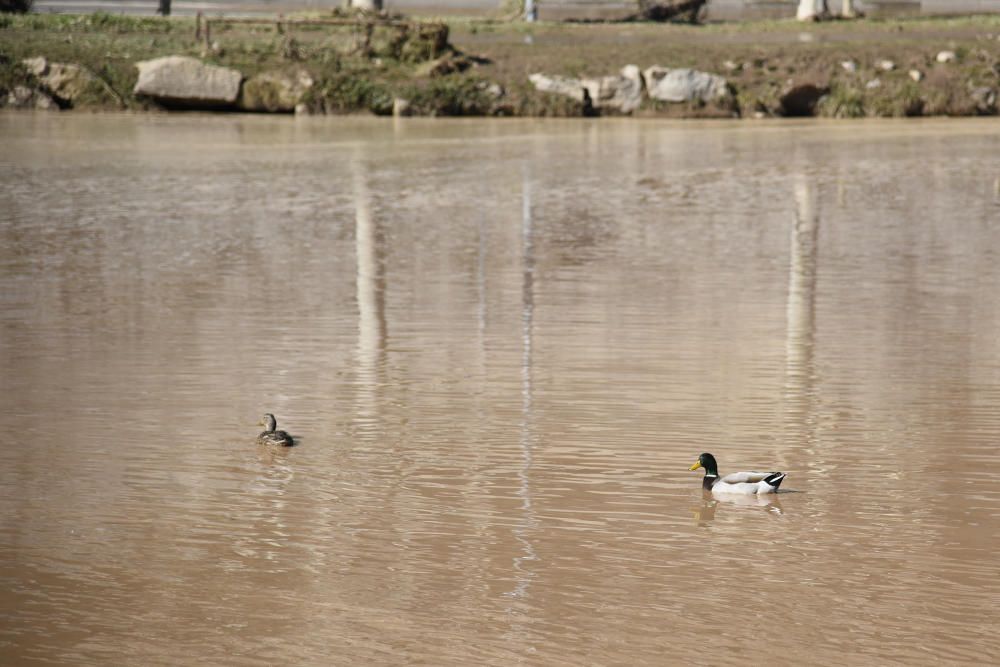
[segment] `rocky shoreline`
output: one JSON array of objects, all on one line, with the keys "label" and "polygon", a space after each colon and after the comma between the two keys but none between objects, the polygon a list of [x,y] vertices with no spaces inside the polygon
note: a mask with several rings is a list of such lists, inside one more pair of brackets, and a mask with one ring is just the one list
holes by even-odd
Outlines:
[{"label": "rocky shoreline", "polygon": [[[39,110],[197,110],[311,114],[367,113],[393,115],[743,117],[997,115],[1000,80],[1000,19],[984,18],[958,23],[942,21],[872,22],[857,31],[770,24],[737,26],[730,29],[643,25],[626,29],[606,25],[584,26],[422,22],[366,17],[288,21],[282,26],[219,23],[211,39],[203,38],[201,21],[99,15],[79,16],[0,16],[0,107]],[[616,55],[640,58],[595,75]],[[628,49],[606,48],[608,36],[632,39]]]}]

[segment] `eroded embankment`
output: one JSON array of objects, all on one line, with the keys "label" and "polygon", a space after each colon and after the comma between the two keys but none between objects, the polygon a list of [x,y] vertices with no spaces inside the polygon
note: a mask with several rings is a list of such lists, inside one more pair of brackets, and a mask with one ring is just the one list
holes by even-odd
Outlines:
[{"label": "eroded embankment", "polygon": [[[431,115],[655,115],[683,117],[996,115],[1000,75],[1000,17],[867,21],[804,25],[787,22],[686,26],[655,24],[530,25],[500,22],[379,20],[374,18],[325,14],[320,22],[213,22],[209,34],[192,19],[138,18],[99,14],[82,16],[52,15],[0,16],[0,104],[8,107],[101,110],[215,109],[272,112]],[[230,82],[207,91],[206,85],[224,80]]]}]

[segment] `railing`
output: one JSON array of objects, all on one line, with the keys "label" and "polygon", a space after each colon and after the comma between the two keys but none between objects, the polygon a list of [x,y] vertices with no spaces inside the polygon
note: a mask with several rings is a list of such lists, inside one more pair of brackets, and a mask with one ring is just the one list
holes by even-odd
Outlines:
[{"label": "railing", "polygon": [[390,27],[402,30],[406,30],[418,25],[412,21],[377,17],[365,18],[286,18],[282,13],[273,18],[231,17],[218,16],[210,17],[198,11],[196,15],[195,40],[205,40],[206,45],[211,44],[211,25],[235,24],[254,25],[273,25],[279,34],[284,34],[288,28],[299,26],[333,26],[350,27],[370,33],[376,25]]}]

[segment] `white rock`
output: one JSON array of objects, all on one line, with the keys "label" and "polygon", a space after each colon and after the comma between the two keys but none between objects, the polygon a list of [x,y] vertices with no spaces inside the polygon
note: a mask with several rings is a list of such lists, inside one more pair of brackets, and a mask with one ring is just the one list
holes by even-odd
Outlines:
[{"label": "white rock", "polygon": [[865,86],[866,89],[875,89],[880,88],[882,84],[880,80],[876,78],[867,82]]},{"label": "white rock", "polygon": [[22,63],[28,71],[28,72],[37,77],[44,75],[48,69],[48,64],[46,58],[39,55],[38,57],[23,59]]},{"label": "white rock", "polygon": [[496,83],[488,83],[483,89],[484,93],[494,99],[499,99],[505,96],[506,92],[502,86]]},{"label": "white rock", "polygon": [[582,80],[580,79],[555,75],[551,76],[540,73],[530,74],[529,79],[538,91],[559,94],[568,96],[578,101],[583,102],[585,88]]},{"label": "white rock", "polygon": [[232,106],[239,96],[242,74],[234,69],[207,65],[194,58],[183,56],[169,56],[137,63],[139,77],[134,89],[135,94],[150,97],[164,103],[206,108]]},{"label": "white rock", "polygon": [[936,59],[938,63],[948,63],[953,62],[957,60],[957,54],[953,51],[949,51],[945,50],[947,51],[942,51],[937,54]]},{"label": "white rock", "polygon": [[915,69],[910,69],[908,74],[911,79],[916,82],[920,82],[924,77],[923,73],[919,70]]},{"label": "white rock", "polygon": [[640,106],[642,101],[643,85],[642,75],[638,67],[634,65],[626,65],[619,75],[602,77],[598,79],[586,79],[582,82],[587,89],[594,107],[615,109],[623,113],[630,113]]},{"label": "white rock", "polygon": [[685,68],[670,69],[658,66],[653,66],[645,70],[644,74],[648,95],[653,99],[670,102],[684,102],[698,100],[706,102],[717,101],[730,95],[728,83],[722,76]]},{"label": "white rock", "polygon": [[875,65],[877,69],[884,71],[892,71],[897,67],[893,61],[885,59],[876,61]]},{"label": "white rock", "polygon": [[586,95],[595,108],[614,109],[627,114],[641,105],[643,86],[642,76],[637,65],[628,65],[617,75],[595,78],[581,79],[536,73],[528,77],[537,90],[568,96],[582,103]]},{"label": "white rock", "polygon": [[857,70],[857,64],[853,61],[849,60],[841,62],[841,67],[849,73],[855,73]]}]

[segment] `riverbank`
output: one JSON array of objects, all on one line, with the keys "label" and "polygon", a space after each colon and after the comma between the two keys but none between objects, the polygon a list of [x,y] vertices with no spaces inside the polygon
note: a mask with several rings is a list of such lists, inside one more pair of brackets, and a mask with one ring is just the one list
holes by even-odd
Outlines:
[{"label": "riverbank", "polygon": [[135,89],[140,73],[135,63],[179,55],[235,71],[237,97],[217,108],[308,113],[362,113],[420,115],[496,115],[529,116],[616,115],[684,117],[748,117],[793,116],[855,117],[996,115],[1000,83],[1000,17],[869,20],[807,24],[779,21],[698,26],[659,24],[529,24],[480,20],[322,25],[213,23],[208,40],[189,18],[142,18],[98,14],[81,16],[57,15],[0,16],[0,98],[10,106],[59,107],[64,109],[148,111],[188,106]]}]

